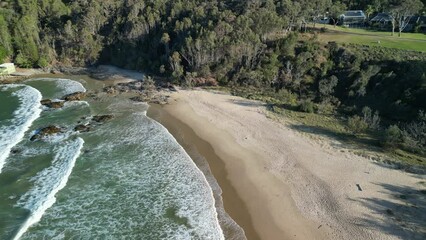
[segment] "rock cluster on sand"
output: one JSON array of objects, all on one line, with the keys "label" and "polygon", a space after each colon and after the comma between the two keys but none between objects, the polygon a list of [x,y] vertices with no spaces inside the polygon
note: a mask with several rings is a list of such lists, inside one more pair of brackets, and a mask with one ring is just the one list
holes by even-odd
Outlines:
[{"label": "rock cluster on sand", "polygon": [[34,141],[42,139],[48,136],[50,136],[57,133],[61,133],[62,132],[62,128],[59,127],[54,125],[49,125],[49,126],[39,129],[36,134],[35,134],[29,139],[32,141]]},{"label": "rock cluster on sand", "polygon": [[110,86],[105,87],[102,91],[108,94],[114,95],[122,93],[135,93],[139,95],[129,98],[133,101],[140,102],[145,102],[157,104],[167,104],[169,99],[167,92],[175,92],[177,91],[176,87],[169,83],[165,83],[161,84],[156,87],[155,85],[144,84],[144,82],[138,81],[133,81],[135,82],[121,83],[116,85]]},{"label": "rock cluster on sand", "polygon": [[56,109],[61,108],[63,107],[65,102],[63,101],[53,101],[49,99],[42,99],[44,100],[40,101],[41,104],[47,107]]},{"label": "rock cluster on sand", "polygon": [[137,102],[146,102],[150,103],[163,105],[167,104],[170,96],[166,95],[158,94],[150,96],[149,96],[142,94],[141,95],[133,97],[130,98],[130,100]]}]

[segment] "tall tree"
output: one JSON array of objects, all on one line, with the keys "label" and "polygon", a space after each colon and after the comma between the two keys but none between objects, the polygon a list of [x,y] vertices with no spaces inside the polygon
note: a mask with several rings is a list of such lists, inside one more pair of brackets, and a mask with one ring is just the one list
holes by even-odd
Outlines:
[{"label": "tall tree", "polygon": [[402,0],[400,1],[396,1],[390,6],[389,13],[391,17],[392,27],[392,37],[394,34],[396,26],[398,26],[399,33],[399,37],[401,37],[401,35],[402,31],[406,28],[414,14],[418,13],[423,7],[423,3],[419,0]]},{"label": "tall tree", "polygon": [[342,14],[343,14],[346,8],[346,6],[345,4],[338,1],[331,6],[329,10],[329,14],[333,22],[334,28],[339,23],[339,19],[341,15]]}]

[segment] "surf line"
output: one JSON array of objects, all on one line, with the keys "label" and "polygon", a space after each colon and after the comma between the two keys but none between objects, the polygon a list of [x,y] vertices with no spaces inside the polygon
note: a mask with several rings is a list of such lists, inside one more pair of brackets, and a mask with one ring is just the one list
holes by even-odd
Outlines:
[{"label": "surf line", "polygon": [[26,85],[18,84],[11,84],[6,86],[0,86],[0,90],[6,90],[12,88],[22,88],[12,93],[12,96],[15,96],[19,98],[20,105],[18,107],[13,113],[13,117],[10,122],[15,125],[11,126],[6,126],[0,127],[0,174],[4,166],[12,148],[20,142],[21,142],[24,137],[25,132],[30,128],[32,124],[40,115],[42,111],[40,102],[42,98],[41,93],[36,89],[32,87]]},{"label": "surf line", "polygon": [[55,203],[56,199],[55,195],[66,186],[68,180],[75,165],[77,159],[80,155],[84,142],[84,140],[80,138],[76,138],[75,140],[67,141],[57,148],[57,153],[56,153],[51,166],[38,173],[34,178],[34,187],[31,189],[20,198],[17,205],[30,210],[30,214],[19,230],[16,234],[13,240],[17,240],[35,223],[39,222],[45,211]]}]

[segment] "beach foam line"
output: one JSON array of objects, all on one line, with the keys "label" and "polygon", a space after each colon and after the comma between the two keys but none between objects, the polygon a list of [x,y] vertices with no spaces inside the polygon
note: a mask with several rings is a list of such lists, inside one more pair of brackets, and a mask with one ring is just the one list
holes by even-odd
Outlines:
[{"label": "beach foam line", "polygon": [[[175,144],[177,144],[182,152],[189,161],[194,170],[198,172],[198,174],[197,174],[201,179],[205,186],[208,188],[209,194],[210,199],[212,204],[211,205],[210,210],[213,214],[215,218],[214,227],[214,229],[217,229],[218,231],[216,236],[218,240],[223,240],[225,239],[224,234],[219,222],[218,215],[215,205],[215,200],[212,188],[203,172],[200,170],[193,160],[186,151],[177,141],[173,135],[169,132],[167,128],[162,125],[162,124],[147,116],[145,111],[143,115],[158,125],[167,136],[169,138],[173,140]],[[176,214],[181,217],[190,217],[186,214],[181,214],[184,212],[180,211]],[[197,224],[201,224],[201,228],[211,228],[211,226],[197,222]]]},{"label": "beach foam line", "polygon": [[0,173],[12,148],[20,142],[24,137],[25,132],[29,129],[33,122],[39,117],[42,110],[40,102],[42,98],[41,93],[36,89],[32,87],[24,85],[18,84],[9,84],[11,85],[0,86],[0,90],[7,90],[13,88],[22,88],[12,93],[13,96],[18,96],[20,104],[13,114],[13,118],[9,120],[11,122],[6,126],[0,126]]},{"label": "beach foam line", "polygon": [[39,172],[32,180],[34,184],[33,188],[23,195],[18,201],[17,206],[30,210],[30,214],[26,221],[23,224],[13,239],[18,240],[31,226],[39,221],[47,209],[51,207],[55,203],[56,199],[55,195],[66,186],[69,177],[75,164],[76,160],[80,154],[84,143],[83,139],[77,138],[74,140],[67,141],[54,149],[56,153],[51,166]]},{"label": "beach foam line", "polygon": [[69,79],[55,78],[32,78],[34,79],[29,79],[24,82],[40,81],[55,82],[56,86],[58,89],[55,94],[56,99],[57,98],[61,98],[65,95],[77,92],[85,92],[87,91],[85,87],[79,82],[74,80]]}]

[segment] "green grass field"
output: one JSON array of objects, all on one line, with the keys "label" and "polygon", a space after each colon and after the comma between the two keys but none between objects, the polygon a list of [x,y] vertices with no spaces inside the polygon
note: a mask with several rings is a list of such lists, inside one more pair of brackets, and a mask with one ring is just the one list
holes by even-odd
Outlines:
[{"label": "green grass field", "polygon": [[[334,27],[330,25],[326,25],[327,31],[319,34],[319,40],[326,42],[330,42],[333,41],[341,43],[349,43],[365,45],[372,46],[376,46],[399,49],[417,51],[426,52],[426,34],[418,33],[403,33],[401,38],[396,35],[392,37],[390,32],[383,32],[373,31],[362,29],[358,29],[338,27],[334,28]],[[324,27],[324,25],[318,26],[316,27]]]},{"label": "green grass field", "polygon": [[[331,25],[317,25],[317,28],[322,28],[324,27],[329,30],[334,31],[352,33],[369,35],[373,35],[387,37],[399,38],[398,36],[398,32],[395,32],[395,36],[391,36],[391,32],[379,31],[363,29],[354,28],[350,28],[337,26],[335,27]],[[403,32],[401,36],[401,38],[415,39],[422,40],[426,41],[426,34],[422,33],[407,33]]]}]

